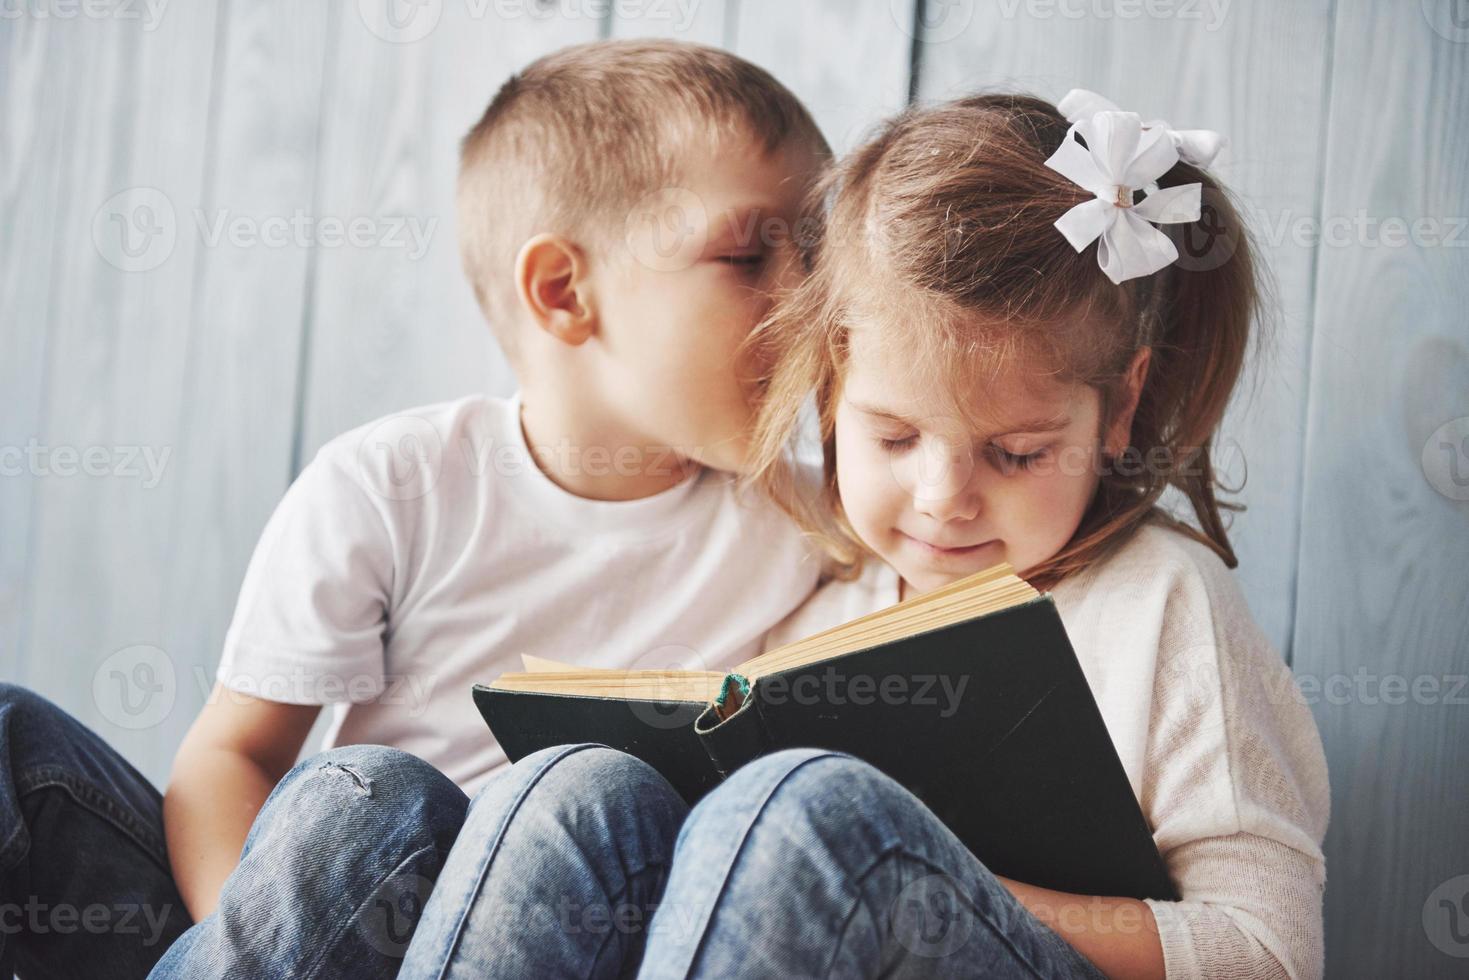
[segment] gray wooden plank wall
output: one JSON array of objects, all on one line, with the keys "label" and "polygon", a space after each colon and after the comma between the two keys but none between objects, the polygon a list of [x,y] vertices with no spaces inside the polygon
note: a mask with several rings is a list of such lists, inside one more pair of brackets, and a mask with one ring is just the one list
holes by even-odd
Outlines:
[{"label": "gray wooden plank wall", "polygon": [[[1329,976],[1452,976],[1469,966],[1469,602],[1469,76],[1469,11],[1463,0],[1156,0],[799,0],[533,0],[504,4],[451,0],[401,9],[396,0],[305,4],[211,0],[95,11],[47,0],[0,20],[0,441],[10,466],[0,480],[0,677],[36,687],[98,730],[162,785],[174,746],[203,701],[246,562],[265,519],[301,465],[334,433],[391,411],[480,389],[507,394],[515,384],[459,275],[451,204],[456,142],[509,72],[547,50],[592,37],[670,36],[726,46],[770,68],[806,101],[839,151],[910,99],[935,100],[980,88],[1026,89],[1054,99],[1076,84],[1178,125],[1218,128],[1233,140],[1216,169],[1238,197],[1277,284],[1277,315],[1258,352],[1256,380],[1231,406],[1219,457],[1250,508],[1234,522],[1242,584],[1256,616],[1301,679],[1325,738],[1333,783],[1327,902]],[[299,216],[403,226],[407,243],[363,248],[252,240],[247,231]]]}]

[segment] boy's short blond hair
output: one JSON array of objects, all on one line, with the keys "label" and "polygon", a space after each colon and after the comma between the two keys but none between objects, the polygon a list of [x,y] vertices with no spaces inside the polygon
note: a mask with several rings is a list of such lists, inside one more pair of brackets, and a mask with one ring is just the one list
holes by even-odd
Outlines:
[{"label": "boy's short blond hair", "polygon": [[806,140],[824,156],[830,152],[814,120],[793,93],[760,67],[718,48],[666,40],[619,40],[586,43],[562,49],[538,59],[504,83],[481,118],[462,140],[457,195],[461,258],[479,303],[512,363],[517,355],[510,325],[516,308],[509,270],[521,245],[534,234],[553,231],[592,248],[605,247],[622,233],[628,211],[646,194],[678,184],[680,148],[691,137],[733,134],[751,140],[770,153],[793,139]]}]

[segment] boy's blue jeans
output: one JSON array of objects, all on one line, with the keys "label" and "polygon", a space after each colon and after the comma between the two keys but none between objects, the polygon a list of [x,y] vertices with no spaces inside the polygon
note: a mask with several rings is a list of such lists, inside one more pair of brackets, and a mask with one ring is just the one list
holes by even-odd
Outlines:
[{"label": "boy's blue jeans", "polygon": [[309,977],[896,976],[1101,977],[1097,969],[1033,916],[909,793],[875,769],[845,755],[813,749],[774,753],[744,767],[690,811],[662,777],[636,758],[596,745],[562,746],[538,752],[499,772],[471,802],[432,766],[397,750],[364,745],[333,749],[298,764],[276,787],[260,812],[215,913],[193,926],[169,874],[158,792],[101,740],[49,702],[14,685],[0,684],[0,975],[60,977]]},{"label": "boy's blue jeans", "polygon": [[165,978],[391,977],[397,974],[424,901],[464,820],[469,800],[447,777],[414,756],[381,746],[352,746],[331,750],[297,764],[274,788],[251,827],[239,864],[220,894],[219,911],[194,925],[170,874],[159,792],[102,739],[46,699],[16,685],[0,683],[0,977],[106,980]]}]

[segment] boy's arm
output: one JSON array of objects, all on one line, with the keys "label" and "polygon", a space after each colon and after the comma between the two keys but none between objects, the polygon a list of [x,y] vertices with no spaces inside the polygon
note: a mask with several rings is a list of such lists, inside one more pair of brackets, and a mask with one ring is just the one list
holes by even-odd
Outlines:
[{"label": "boy's arm", "polygon": [[214,911],[224,881],[238,864],[242,847],[258,811],[280,778],[292,768],[322,706],[278,703],[248,696],[216,685],[206,705],[189,730],[177,754],[163,804],[166,843],[175,882],[195,922]]}]

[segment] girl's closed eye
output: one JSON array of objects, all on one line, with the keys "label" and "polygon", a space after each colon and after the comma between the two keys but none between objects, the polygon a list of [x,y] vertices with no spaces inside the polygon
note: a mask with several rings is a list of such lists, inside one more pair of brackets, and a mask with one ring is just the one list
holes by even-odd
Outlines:
[{"label": "girl's closed eye", "polygon": [[1042,459],[1049,448],[1044,447],[1025,453],[1021,453],[1008,450],[997,444],[992,444],[991,448],[995,459],[1000,469],[1005,472],[1011,472],[1015,469],[1031,469]]},{"label": "girl's closed eye", "polygon": [[891,437],[878,437],[879,444],[886,450],[890,452],[900,452],[910,448],[917,444],[919,438],[917,433],[911,433],[905,436]]}]

